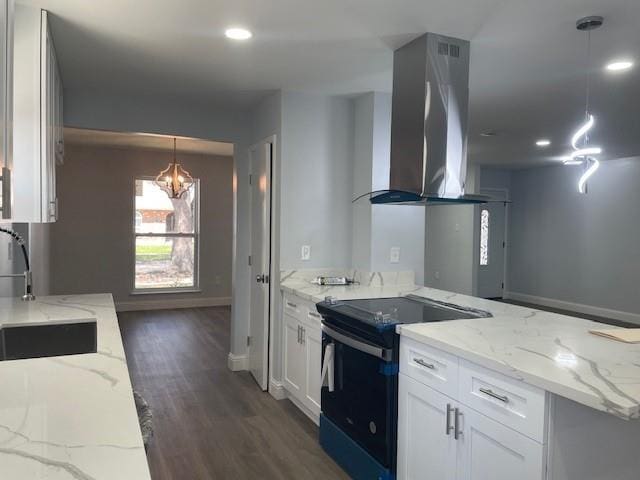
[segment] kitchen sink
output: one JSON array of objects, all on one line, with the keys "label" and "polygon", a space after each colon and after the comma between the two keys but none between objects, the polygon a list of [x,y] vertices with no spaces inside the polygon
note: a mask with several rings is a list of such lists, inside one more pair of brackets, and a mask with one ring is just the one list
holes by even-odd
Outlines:
[{"label": "kitchen sink", "polygon": [[66,323],[31,325],[13,325],[5,326],[0,329],[0,360],[11,360],[58,356],[89,353],[95,353],[97,349],[97,327],[95,318]]}]

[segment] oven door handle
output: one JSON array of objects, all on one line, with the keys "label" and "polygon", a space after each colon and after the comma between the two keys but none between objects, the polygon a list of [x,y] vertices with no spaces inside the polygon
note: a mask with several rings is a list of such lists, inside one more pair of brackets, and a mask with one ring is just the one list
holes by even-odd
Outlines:
[{"label": "oven door handle", "polygon": [[324,357],[321,372],[321,387],[327,386],[329,392],[334,392],[334,359],[335,343],[330,343],[325,346]]},{"label": "oven door handle", "polygon": [[393,357],[392,350],[380,347],[361,341],[330,327],[323,323],[322,327],[322,331],[335,340],[359,351],[373,356],[383,360],[384,361],[391,361]]}]

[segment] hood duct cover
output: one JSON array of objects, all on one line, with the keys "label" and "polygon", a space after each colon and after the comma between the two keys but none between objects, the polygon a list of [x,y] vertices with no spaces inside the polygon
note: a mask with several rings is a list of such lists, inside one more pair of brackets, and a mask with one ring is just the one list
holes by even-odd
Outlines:
[{"label": "hood duct cover", "polygon": [[467,133],[469,88],[469,42],[428,32],[394,52],[391,137],[390,180],[389,191],[370,193],[370,202],[375,203],[436,203],[441,204],[482,203],[486,198],[476,195],[465,195],[465,185],[467,169]]}]

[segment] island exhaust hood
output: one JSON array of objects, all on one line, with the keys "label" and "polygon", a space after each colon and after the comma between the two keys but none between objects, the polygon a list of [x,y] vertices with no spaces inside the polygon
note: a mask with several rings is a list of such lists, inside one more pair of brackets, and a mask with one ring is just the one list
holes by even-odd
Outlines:
[{"label": "island exhaust hood", "polygon": [[467,143],[469,63],[470,43],[466,41],[427,32],[394,52],[391,136],[390,180],[389,189],[370,193],[370,202],[374,204],[450,204],[483,203],[489,199],[485,196],[464,194],[467,169]]}]

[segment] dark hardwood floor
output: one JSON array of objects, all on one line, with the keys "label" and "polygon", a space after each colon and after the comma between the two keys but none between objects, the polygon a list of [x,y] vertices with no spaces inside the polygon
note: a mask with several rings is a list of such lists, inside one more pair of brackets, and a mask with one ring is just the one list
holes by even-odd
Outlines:
[{"label": "dark hardwood floor", "polygon": [[230,310],[225,307],[118,313],[119,320],[133,386],[145,397],[152,408],[155,434],[147,453],[153,480],[261,479],[348,479],[346,475],[321,449],[317,440],[317,427],[288,400],[277,401],[267,393],[262,392],[247,372],[232,372],[227,369],[227,355],[229,350]]}]

